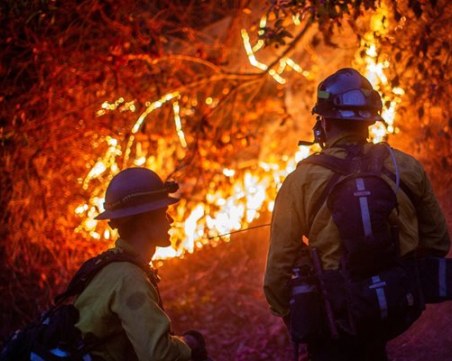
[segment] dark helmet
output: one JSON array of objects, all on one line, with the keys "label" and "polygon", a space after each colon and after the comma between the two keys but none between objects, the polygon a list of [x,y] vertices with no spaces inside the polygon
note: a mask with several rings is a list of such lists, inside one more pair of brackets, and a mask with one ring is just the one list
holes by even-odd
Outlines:
[{"label": "dark helmet", "polygon": [[382,108],[382,102],[379,93],[373,89],[369,81],[357,71],[351,68],[343,68],[334,73],[319,84],[317,92],[317,102],[312,110],[312,112],[326,118],[335,119],[351,120],[371,122],[382,120],[380,115]]},{"label": "dark helmet", "polygon": [[107,189],[104,206],[106,210],[94,218],[98,220],[109,219],[116,219],[135,215],[163,208],[178,201],[176,198],[169,197],[169,193],[173,193],[177,191],[179,187],[177,183],[173,182],[163,182],[157,174],[149,169],[136,167],[126,169],[117,174],[111,181]]}]

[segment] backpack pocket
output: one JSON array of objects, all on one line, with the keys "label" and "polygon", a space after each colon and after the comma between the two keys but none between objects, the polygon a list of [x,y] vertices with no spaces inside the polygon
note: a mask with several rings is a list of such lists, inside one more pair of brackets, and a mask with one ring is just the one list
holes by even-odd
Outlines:
[{"label": "backpack pocket", "polygon": [[418,260],[419,272],[423,294],[426,303],[436,303],[448,300],[452,300],[452,259],[436,257],[426,257]]},{"label": "backpack pocket", "polygon": [[389,340],[399,335],[410,327],[415,320],[419,317],[423,309],[423,305],[419,293],[415,276],[403,268],[398,266],[381,272],[371,277],[360,280],[346,280],[346,284],[348,300],[348,307],[351,325],[351,329],[358,335],[362,335],[375,336]]},{"label": "backpack pocket", "polygon": [[289,329],[293,341],[298,343],[303,342],[309,342],[319,337],[323,337],[327,334],[325,316],[323,308],[323,303],[317,280],[314,276],[293,278],[291,288],[292,295],[290,301],[290,320]]},{"label": "backpack pocket", "polygon": [[397,200],[395,193],[386,181],[377,175],[367,174],[353,174],[346,177],[334,186],[327,199],[327,204],[333,219],[338,229],[343,247],[343,262],[346,269],[354,275],[366,275],[391,266],[398,261],[398,246],[393,228],[388,220],[391,212],[396,208]]}]

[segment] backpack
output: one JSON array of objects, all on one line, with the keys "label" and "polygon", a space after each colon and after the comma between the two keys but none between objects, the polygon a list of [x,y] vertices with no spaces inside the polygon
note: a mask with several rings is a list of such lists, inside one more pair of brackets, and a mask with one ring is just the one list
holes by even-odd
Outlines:
[{"label": "backpack", "polygon": [[[321,282],[325,289],[324,295],[332,307],[334,316],[339,327],[343,332],[353,335],[377,337],[381,339],[390,339],[404,332],[420,315],[424,307],[415,262],[407,263],[400,258],[397,227],[389,223],[389,216],[394,210],[398,212],[396,193],[399,187],[405,190],[406,186],[401,184],[397,171],[395,176],[384,167],[384,161],[392,150],[386,144],[379,144],[371,147],[368,153],[364,154],[362,145],[345,146],[347,153],[346,159],[342,159],[322,153],[311,156],[301,162],[301,164],[313,164],[322,166],[334,172],[318,202],[314,207],[313,218],[325,203],[339,232],[342,249],[342,256],[339,270],[335,271],[330,270],[323,272]],[[382,176],[383,173],[396,181],[396,192]],[[407,190],[409,198],[411,193]]]},{"label": "backpack", "polygon": [[116,336],[116,333],[102,339],[89,335],[83,338],[81,332],[75,326],[79,319],[79,313],[77,309],[72,303],[68,303],[68,300],[80,294],[99,271],[112,262],[132,262],[144,270],[152,284],[157,288],[158,277],[148,264],[140,261],[136,258],[117,249],[106,250],[101,254],[86,261],[76,273],[63,293],[56,296],[54,305],[40,316],[38,320],[15,332],[7,339],[0,354],[0,361],[94,361],[100,359],[91,355],[90,351]]}]

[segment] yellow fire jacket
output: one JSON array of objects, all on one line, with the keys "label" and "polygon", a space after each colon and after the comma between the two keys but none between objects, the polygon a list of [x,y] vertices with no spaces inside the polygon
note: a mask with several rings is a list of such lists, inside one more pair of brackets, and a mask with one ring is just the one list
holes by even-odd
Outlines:
[{"label": "yellow fire jacket", "polygon": [[[80,314],[80,319],[76,326],[81,330],[84,337],[90,334],[107,341],[98,347],[93,353],[108,361],[131,361],[135,360],[144,361],[182,361],[191,359],[191,351],[188,345],[180,338],[170,334],[170,320],[159,304],[159,293],[155,286],[151,284],[145,272],[138,266],[129,262],[114,262],[105,266],[93,279],[86,288],[77,298],[74,304]],[[116,243],[116,247],[137,256],[131,246],[119,239]]]},{"label": "yellow fire jacket", "polygon": [[[303,236],[305,242],[319,250],[323,267],[327,269],[338,269],[341,256],[341,250],[339,233],[326,204],[322,205],[316,216],[312,214],[315,206],[334,171],[315,164],[306,164],[299,167],[286,178],[276,198],[272,219],[270,243],[264,280],[264,293],[272,311],[275,315],[284,317],[288,314],[290,294],[289,283],[292,268],[299,259]],[[393,149],[401,180],[416,197],[419,203],[416,209],[405,192],[400,189],[397,192],[398,208],[399,214],[395,210],[390,216],[390,222],[399,226],[400,251],[402,256],[414,250],[427,250],[439,255],[446,255],[451,245],[444,216],[433,193],[431,185],[420,163],[412,157],[400,151]],[[358,139],[349,134],[332,140],[322,152],[340,158],[345,158],[346,151],[336,145],[357,143]],[[393,161],[389,155],[383,165],[392,172],[396,172]],[[392,188],[396,189],[395,183],[389,178],[383,175]],[[364,147],[365,154],[374,145],[368,142]]]}]

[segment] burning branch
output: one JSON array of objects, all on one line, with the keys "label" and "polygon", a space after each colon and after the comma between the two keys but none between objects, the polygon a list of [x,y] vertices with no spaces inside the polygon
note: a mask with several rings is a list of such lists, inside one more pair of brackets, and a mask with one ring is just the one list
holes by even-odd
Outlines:
[{"label": "burning branch", "polygon": [[[103,193],[110,178],[125,166],[145,166],[179,179],[183,196],[175,216],[177,225],[170,257],[192,251],[216,235],[245,227],[272,208],[272,200],[281,181],[311,149],[296,149],[297,139],[310,136],[313,120],[310,115],[315,87],[323,76],[351,63],[372,75],[385,100],[385,117],[389,126],[375,129],[375,140],[401,132],[393,141],[424,156],[427,168],[439,181],[450,166],[450,35],[448,31],[452,10],[446,0],[434,2],[400,1],[396,2],[352,1],[279,1],[263,15],[259,2],[234,3],[229,8],[212,1],[190,1],[191,6],[184,7],[186,2],[158,1],[151,2],[68,0],[64,2],[34,0],[26,2],[7,0],[1,3],[0,19],[3,25],[1,61],[0,130],[2,177],[0,187],[2,209],[3,283],[18,291],[18,305],[29,304],[24,289],[31,288],[30,295],[47,295],[32,302],[37,305],[45,303],[67,276],[54,270],[66,269],[69,275],[80,262],[111,243],[113,234],[92,219],[102,208]],[[279,42],[279,48],[263,45],[269,34],[287,35],[284,30],[297,35],[286,44]],[[278,31],[260,33],[263,28]]]}]

